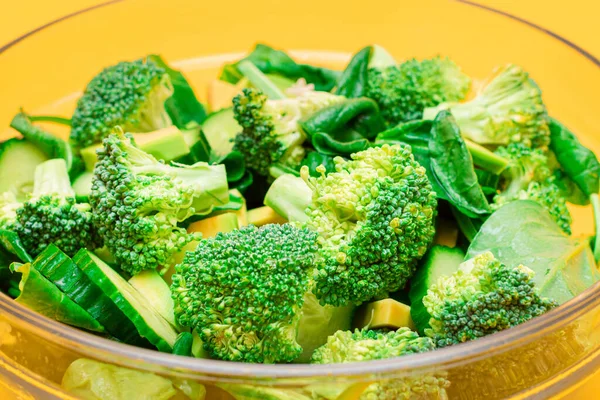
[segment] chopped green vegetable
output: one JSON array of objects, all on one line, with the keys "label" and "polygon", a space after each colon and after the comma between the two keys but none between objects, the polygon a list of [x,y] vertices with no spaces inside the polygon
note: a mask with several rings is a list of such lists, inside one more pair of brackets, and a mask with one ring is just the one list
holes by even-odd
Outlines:
[{"label": "chopped green vegetable", "polygon": [[579,238],[567,236],[543,207],[535,202],[527,200],[519,200],[507,204],[494,213],[483,225],[468,250],[467,257],[471,258],[479,254],[489,251],[501,262],[509,266],[514,266],[522,263],[535,272],[533,280],[541,295],[553,299],[561,305],[590,287],[600,279],[600,273],[597,267],[587,238]]},{"label": "chopped green vegetable", "polygon": [[166,109],[165,102],[174,94],[174,88],[170,77],[166,70],[150,59],[141,59],[136,61],[122,62],[104,69],[90,81],[85,89],[82,97],[78,100],[77,107],[72,117],[70,140],[78,148],[83,148],[100,142],[111,133],[114,127],[119,126],[126,132],[150,132],[172,125],[172,121]]},{"label": "chopped green vegetable", "polygon": [[170,166],[159,162],[153,157],[137,148],[125,134],[118,131],[104,140],[104,148],[99,151],[99,161],[96,166],[90,197],[95,225],[122,269],[134,275],[146,269],[166,268],[170,265],[173,255],[195,238],[176,224],[195,214],[208,215],[217,205],[225,205],[229,198],[225,170],[222,165],[210,166],[205,163],[197,163],[191,166],[176,165]]},{"label": "chopped green vegetable", "polygon": [[539,88],[521,67],[514,65],[507,65],[496,70],[493,75],[479,91],[475,98],[464,103],[454,103],[450,100],[436,107],[426,108],[423,113],[423,119],[433,119],[442,110],[450,110],[456,119],[462,133],[467,138],[479,144],[486,145],[504,145],[517,142],[522,143],[527,146],[546,148],[550,143],[549,119],[541,96],[541,92]]},{"label": "chopped green vegetable", "polygon": [[13,272],[21,274],[21,280],[19,284],[20,295],[14,300],[30,309],[57,321],[91,331],[100,332],[104,332],[104,327],[85,310],[71,300],[55,286],[42,275],[29,263],[24,264],[14,263],[10,267]]}]

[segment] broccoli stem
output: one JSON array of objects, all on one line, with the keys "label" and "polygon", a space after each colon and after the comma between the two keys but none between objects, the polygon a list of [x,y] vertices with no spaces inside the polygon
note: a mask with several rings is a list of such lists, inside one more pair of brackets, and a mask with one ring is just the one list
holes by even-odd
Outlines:
[{"label": "broccoli stem", "polygon": [[71,119],[62,117],[54,116],[47,116],[43,115],[39,116],[30,116],[32,115],[28,116],[28,117],[31,122],[50,122],[58,124],[66,125],[67,126],[71,126]]},{"label": "broccoli stem", "polygon": [[596,263],[600,263],[600,199],[599,195],[595,193],[590,196],[590,201],[592,205],[594,214],[595,229],[596,233],[593,246],[594,256]]},{"label": "broccoli stem", "polygon": [[473,159],[473,163],[477,166],[487,171],[497,175],[503,172],[510,162],[506,159],[494,153],[482,146],[465,138],[463,138],[468,149]]},{"label": "broccoli stem", "polygon": [[276,100],[285,99],[286,97],[282,91],[261,71],[250,61],[246,60],[239,63],[237,68],[248,80],[254,87],[262,91],[270,100]]},{"label": "broccoli stem", "polygon": [[65,198],[71,197],[75,197],[75,193],[71,186],[70,180],[66,163],[64,159],[52,159],[38,165],[35,170],[34,177],[33,197],[35,198],[47,195],[58,195]]},{"label": "broccoli stem", "polygon": [[302,178],[289,174],[283,174],[274,181],[267,193],[264,200],[264,204],[270,207],[281,216],[290,221],[304,222],[308,220],[308,216],[305,214],[305,210],[311,202],[312,198],[312,191]]}]

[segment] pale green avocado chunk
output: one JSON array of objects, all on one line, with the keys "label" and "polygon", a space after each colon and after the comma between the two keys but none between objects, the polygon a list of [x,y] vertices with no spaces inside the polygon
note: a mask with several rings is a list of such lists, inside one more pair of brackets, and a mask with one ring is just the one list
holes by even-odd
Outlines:
[{"label": "pale green avocado chunk", "polygon": [[[131,134],[136,145],[142,150],[158,159],[167,162],[177,159],[189,153],[190,149],[183,131],[174,126],[172,126],[152,132],[142,133],[133,133]],[[94,167],[98,160],[97,151],[102,148],[102,144],[87,147],[81,150],[81,155],[87,171],[93,172]]]},{"label": "pale green avocado chunk", "polygon": [[146,270],[134,276],[129,280],[129,284],[142,295],[153,308],[168,322],[174,327],[177,327],[174,314],[174,305],[169,286],[156,270]]}]

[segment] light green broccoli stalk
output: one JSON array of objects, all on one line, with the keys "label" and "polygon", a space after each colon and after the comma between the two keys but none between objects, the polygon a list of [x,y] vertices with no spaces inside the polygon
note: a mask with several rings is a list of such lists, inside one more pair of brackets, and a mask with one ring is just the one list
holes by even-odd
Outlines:
[{"label": "light green broccoli stalk", "polygon": [[216,237],[202,240],[194,252],[188,252],[181,264],[176,265],[171,290],[175,305],[175,314],[180,324],[197,330],[206,350],[214,357],[225,360],[259,363],[291,362],[299,356],[303,350],[296,340],[297,331],[305,294],[309,289],[309,274],[313,267],[316,250],[316,234],[306,229],[299,229],[287,224],[281,225],[274,224],[261,227],[249,226],[226,233],[219,233]]},{"label": "light green broccoli stalk", "polygon": [[193,235],[188,235],[184,228],[179,227],[178,223],[193,215],[204,215],[210,213],[215,206],[227,204],[229,197],[224,165],[210,165],[201,162],[187,167],[179,164],[167,165],[158,161],[152,156],[135,147],[130,137],[117,130],[104,141],[104,147],[98,151],[98,162],[95,167],[89,199],[93,209],[94,222],[110,251],[122,269],[134,275],[146,269],[168,268],[173,260],[173,256],[184,248],[186,244],[197,238]]},{"label": "light green broccoli stalk", "polygon": [[148,59],[141,59],[136,61],[122,62],[104,69],[89,82],[82,96],[78,101],[76,109],[72,117],[70,140],[78,148],[83,148],[100,142],[111,133],[112,129],[117,126],[128,132],[150,132],[170,126],[172,122],[165,108],[165,101],[173,95],[173,86],[169,77],[165,70]]},{"label": "light green broccoli stalk", "polygon": [[247,166],[263,176],[269,175],[269,167],[276,163],[289,167],[297,168],[305,154],[302,145],[306,138],[297,123],[324,108],[344,101],[345,97],[325,92],[308,91],[297,97],[288,99],[268,100],[266,95],[259,90],[247,88],[233,99],[234,117],[244,130],[235,137],[234,149],[240,151],[244,156]]},{"label": "light green broccoli stalk", "polygon": [[491,207],[495,210],[512,201],[519,200],[532,200],[545,207],[564,232],[571,234],[571,225],[572,219],[566,201],[557,185],[547,155],[540,149],[532,149],[522,144],[512,143],[505,147],[499,147],[495,153],[509,160],[509,165],[502,175],[501,192],[495,196]]},{"label": "light green broccoli stalk", "polygon": [[13,230],[16,221],[17,215],[17,210],[23,205],[16,198],[13,192],[6,192],[1,194],[0,195],[0,229],[5,230]]},{"label": "light green broccoli stalk", "polygon": [[[339,331],[329,337],[328,342],[314,352],[311,363],[320,364],[327,364],[357,362],[386,359],[435,350],[434,342],[429,338],[420,337],[408,328],[401,328],[396,331],[383,332],[365,329],[352,332],[348,331]],[[447,399],[446,388],[450,385],[443,374],[428,374],[424,376],[409,377],[377,382],[369,386],[360,396],[360,400],[380,400]],[[347,385],[340,385],[336,388],[339,393],[343,392]],[[321,391],[319,387],[312,387],[317,395]],[[327,398],[336,398],[329,393]],[[331,393],[331,388],[327,391]]]},{"label": "light green broccoli stalk", "polygon": [[383,117],[390,126],[403,122],[422,118],[423,108],[435,106],[443,102],[452,102],[462,100],[466,95],[470,86],[470,78],[463,73],[458,65],[448,58],[437,57],[420,61],[414,59],[406,61],[399,65],[386,50],[375,45],[369,63],[366,96],[371,98],[378,103]]},{"label": "light green broccoli stalk", "polygon": [[34,188],[31,196],[16,212],[17,216],[14,228],[27,252],[34,258],[50,244],[54,244],[69,256],[73,256],[79,249],[84,248],[91,250],[104,246],[102,238],[93,226],[91,208],[88,203],[76,203],[75,195],[70,183],[67,167],[64,159],[52,159],[37,166],[34,175]]},{"label": "light green broccoli stalk", "polygon": [[508,65],[496,70],[494,74],[480,90],[475,98],[465,103],[443,103],[435,107],[424,109],[423,118],[433,120],[439,111],[449,109],[455,118],[461,130],[462,135],[471,140],[483,145],[506,145],[512,142],[517,143],[523,143],[530,147],[547,147],[550,141],[549,120],[539,87],[529,77],[528,73],[516,65]]},{"label": "light green broccoli stalk", "polygon": [[429,327],[424,329],[425,334],[433,340],[437,347],[444,347],[480,338],[518,325],[543,314],[556,306],[556,302],[550,299],[540,297],[533,281],[534,271],[522,265],[509,267],[496,260],[491,252],[485,252],[460,265],[459,269],[451,276],[442,276],[431,286],[422,301],[430,316]]}]

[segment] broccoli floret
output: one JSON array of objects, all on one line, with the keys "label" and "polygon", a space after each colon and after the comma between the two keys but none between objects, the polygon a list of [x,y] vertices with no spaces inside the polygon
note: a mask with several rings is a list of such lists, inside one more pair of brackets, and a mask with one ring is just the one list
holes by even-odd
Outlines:
[{"label": "broccoli floret", "polygon": [[[345,363],[385,359],[435,350],[434,342],[429,338],[419,336],[408,328],[401,328],[396,331],[382,332],[373,330],[339,331],[329,337],[327,344],[315,350],[311,362],[317,364]],[[428,375],[377,382],[369,386],[360,396],[360,400],[382,400],[447,399],[446,389],[450,384],[442,374],[435,375],[427,374]],[[345,387],[340,387],[338,391],[343,391]]]},{"label": "broccoli floret", "polygon": [[17,210],[23,205],[16,198],[13,192],[6,192],[0,195],[0,230],[13,230],[16,221],[17,215]]},{"label": "broccoli floret", "polygon": [[31,196],[21,207],[16,210],[16,220],[14,228],[27,252],[34,258],[50,244],[54,244],[69,256],[73,256],[81,248],[92,250],[103,246],[102,238],[93,226],[91,208],[88,203],[76,203],[75,194],[71,186],[66,163],[64,159],[53,159],[36,166],[34,177],[34,188]]},{"label": "broccoli floret", "polygon": [[443,102],[452,102],[462,100],[466,95],[470,86],[470,78],[463,73],[458,65],[448,58],[437,57],[420,61],[414,59],[406,61],[398,65],[388,52],[379,46],[375,46],[369,64],[367,76],[367,88],[366,95],[376,101],[380,107],[383,117],[390,126],[403,122],[422,118],[423,108],[435,106]]},{"label": "broccoli floret", "polygon": [[187,253],[182,263],[175,267],[171,289],[175,305],[175,315],[181,325],[197,329],[206,349],[212,356],[225,360],[261,363],[290,362],[300,355],[302,349],[296,340],[297,328],[305,294],[309,288],[309,274],[313,266],[316,250],[316,234],[306,229],[299,229],[287,224],[282,225],[272,224],[261,227],[248,226],[201,241],[196,250]]},{"label": "broccoli floret", "polygon": [[426,108],[423,115],[424,119],[434,119],[440,110],[450,109],[465,137],[483,145],[506,145],[510,143],[523,143],[528,146],[546,148],[550,141],[549,120],[539,87],[535,83],[523,69],[515,65],[508,65],[496,70],[494,74],[480,90],[475,98],[465,103],[457,103],[447,102],[432,108]]},{"label": "broccoli floret", "polygon": [[268,100],[266,95],[258,89],[247,88],[233,99],[234,117],[243,129],[234,139],[234,149],[239,151],[243,154],[247,166],[265,177],[269,174],[269,167],[276,163],[295,168],[299,165],[305,154],[302,144],[306,138],[299,126],[298,122],[303,119],[326,107],[342,102],[346,98],[325,92],[308,91],[295,98],[276,100]]},{"label": "broccoli floret", "polygon": [[437,200],[424,169],[415,161],[409,146],[383,144],[352,155],[351,161],[338,157],[334,161],[336,170],[326,175],[323,165],[318,167],[319,177],[310,177],[308,167],[301,168],[301,179],[288,175],[283,175],[274,181],[265,198],[265,203],[298,226],[306,227],[319,233],[318,243],[320,248],[315,277],[315,293],[322,304],[341,306],[350,303],[358,304],[376,297],[382,297],[403,287],[414,272],[417,261],[423,256],[433,239]]},{"label": "broccoli floret", "polygon": [[430,327],[425,329],[425,334],[433,339],[437,347],[444,347],[476,339],[516,326],[542,314],[557,306],[556,302],[550,299],[540,297],[533,281],[534,271],[522,265],[510,267],[495,259],[491,252],[485,252],[460,265],[459,269],[451,276],[441,276],[422,300],[431,318],[429,322]]},{"label": "broccoli floret", "polygon": [[78,101],[76,109],[72,117],[70,139],[76,148],[83,148],[100,142],[109,135],[114,127],[121,126],[126,132],[151,132],[173,124],[165,108],[165,102],[173,93],[173,87],[170,78],[164,69],[147,59],[141,59],[136,61],[122,62],[104,69],[89,82],[82,96]]},{"label": "broccoli floret", "polygon": [[[325,175],[322,167],[318,167],[322,175],[315,178],[309,176],[307,167],[302,167],[301,175],[313,192],[312,200],[306,211],[309,218],[303,225],[319,233],[320,257],[315,277],[316,284],[315,293],[323,304],[344,305],[353,302],[358,304],[376,297],[384,296],[403,287],[414,272],[417,261],[424,255],[434,236],[434,219],[436,212],[437,201],[425,171],[414,159],[409,146],[401,145],[384,145],[353,154],[351,160],[335,159],[335,171]],[[287,196],[294,196],[293,190]]]},{"label": "broccoli floret", "polygon": [[503,174],[502,191],[495,196],[491,207],[495,210],[512,201],[519,200],[532,200],[545,207],[563,230],[570,235],[572,218],[568,209],[566,200],[559,188],[555,183],[556,178],[553,173],[547,155],[540,149],[532,149],[523,144],[513,143],[505,147],[498,148],[495,153],[510,161],[509,165]]},{"label": "broccoli floret", "polygon": [[104,140],[103,147],[98,152],[98,162],[95,167],[89,199],[93,209],[94,222],[109,249],[124,270],[134,275],[146,269],[161,267],[167,269],[172,261],[172,257],[196,237],[180,227],[178,223],[193,215],[202,215],[210,213],[214,206],[226,204],[229,198],[225,169],[223,165],[210,165],[201,162],[188,166],[178,164],[168,165],[158,161],[152,156],[135,147],[130,137],[118,129],[113,134]]}]

